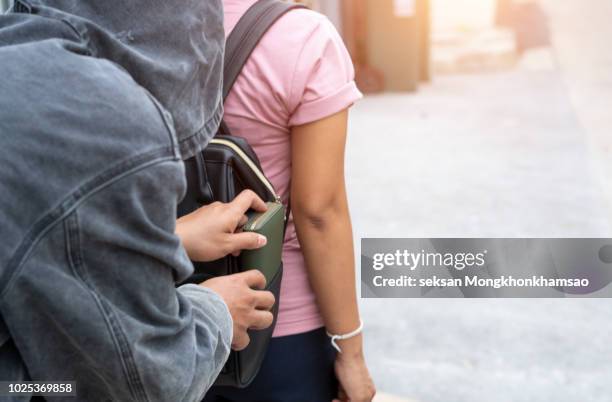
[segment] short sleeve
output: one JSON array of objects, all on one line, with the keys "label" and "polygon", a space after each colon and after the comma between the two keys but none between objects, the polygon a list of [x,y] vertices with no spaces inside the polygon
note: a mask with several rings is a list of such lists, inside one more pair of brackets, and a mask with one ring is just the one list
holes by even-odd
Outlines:
[{"label": "short sleeve", "polygon": [[354,68],[349,54],[339,34],[331,22],[323,16],[317,14],[315,23],[303,43],[303,47],[298,57],[292,79],[289,100],[290,113],[289,126],[301,125],[319,120],[339,112],[349,107],[362,96],[354,81],[355,75]]}]

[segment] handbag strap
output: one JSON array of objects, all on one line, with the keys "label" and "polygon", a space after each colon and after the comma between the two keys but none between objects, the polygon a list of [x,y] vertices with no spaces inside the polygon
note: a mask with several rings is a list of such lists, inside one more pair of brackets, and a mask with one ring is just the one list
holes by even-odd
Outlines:
[{"label": "handbag strap", "polygon": [[278,19],[291,10],[301,8],[306,8],[304,5],[276,0],[260,0],[250,7],[240,19],[226,40],[224,63],[223,100],[225,100],[239,75],[243,67],[258,44],[265,34],[274,24]]},{"label": "handbag strap", "polygon": [[[306,6],[299,4],[277,0],[259,0],[250,7],[240,19],[226,40],[224,63],[223,101],[225,101],[244,66],[264,35],[274,24],[278,19],[291,10],[297,9],[308,8]],[[290,200],[288,200],[286,210],[284,226],[284,233],[286,231],[291,211]],[[220,125],[220,132],[224,134],[230,134],[230,130],[223,119]]]}]

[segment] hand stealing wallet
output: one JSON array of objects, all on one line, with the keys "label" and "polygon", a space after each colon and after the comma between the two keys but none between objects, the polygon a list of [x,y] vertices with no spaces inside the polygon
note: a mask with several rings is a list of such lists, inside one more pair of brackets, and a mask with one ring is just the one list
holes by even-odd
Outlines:
[{"label": "hand stealing wallet", "polygon": [[285,221],[285,208],[281,203],[273,202],[268,202],[266,212],[247,212],[248,221],[243,227],[243,231],[261,234],[267,238],[267,242],[265,246],[259,249],[253,250],[243,250],[240,255],[240,263],[241,271],[246,271],[252,269],[258,269],[264,274],[267,284],[270,284],[276,276],[281,267],[281,261]]}]

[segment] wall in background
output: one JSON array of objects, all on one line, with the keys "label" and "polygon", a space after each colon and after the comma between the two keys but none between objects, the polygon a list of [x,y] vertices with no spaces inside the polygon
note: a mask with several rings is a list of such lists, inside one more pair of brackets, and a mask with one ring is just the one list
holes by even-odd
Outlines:
[{"label": "wall in background", "polygon": [[440,31],[474,29],[486,29],[494,26],[497,0],[431,0],[432,28],[435,31]]}]

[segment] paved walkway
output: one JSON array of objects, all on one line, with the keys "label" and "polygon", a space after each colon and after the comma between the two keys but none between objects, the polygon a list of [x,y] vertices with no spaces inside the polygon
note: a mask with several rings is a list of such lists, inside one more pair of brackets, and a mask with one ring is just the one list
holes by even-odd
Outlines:
[{"label": "paved walkway", "polygon": [[[612,205],[612,54],[610,50],[610,38],[612,38],[612,25],[609,20],[612,15],[612,3],[608,0],[590,0],[586,2],[579,0],[542,0],[542,3],[550,18],[554,48],[574,109],[589,137],[589,145],[598,158],[598,177],[606,194],[609,204]],[[612,207],[609,214],[612,220]]]},{"label": "paved walkway", "polygon": [[355,230],[362,236],[379,236],[572,237],[612,235],[601,184],[597,178],[593,155],[589,148],[586,134],[574,111],[561,75],[556,71],[516,71],[484,75],[438,77],[431,86],[422,88],[416,95],[388,95],[368,97],[353,109],[348,157],[349,190],[355,208]]},{"label": "paved walkway", "polygon": [[[605,73],[588,79],[584,66],[575,66],[571,77],[555,46],[556,63],[525,63],[529,67],[497,74],[441,77],[415,95],[387,95],[371,97],[357,105],[352,114],[347,168],[349,192],[353,212],[355,233],[360,237],[431,237],[435,236],[516,237],[612,237],[612,229],[605,158],[611,125],[598,100],[612,95]],[[612,348],[610,344],[612,300],[362,300],[362,310],[366,324],[366,350],[379,390],[420,402],[523,402],[544,401],[567,402],[605,402],[612,396]],[[590,30],[603,35],[596,25]]]}]

